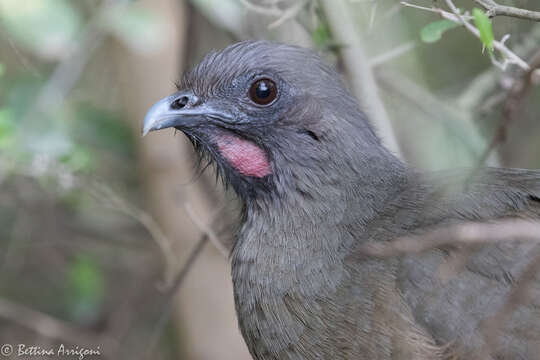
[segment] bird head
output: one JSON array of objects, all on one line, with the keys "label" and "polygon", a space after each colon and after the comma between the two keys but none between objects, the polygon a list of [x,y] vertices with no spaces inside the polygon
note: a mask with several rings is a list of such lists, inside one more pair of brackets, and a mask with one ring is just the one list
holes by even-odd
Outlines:
[{"label": "bird head", "polygon": [[346,90],[338,74],[312,51],[298,47],[264,41],[248,41],[232,45],[218,52],[209,53],[196,67],[184,74],[177,86],[179,91],[155,103],[144,119],[143,135],[151,131],[173,127],[181,131],[189,138],[203,159],[207,159],[216,164],[217,172],[243,199],[270,196],[285,196],[291,189],[302,192],[309,192],[326,183],[335,181],[336,176],[342,176],[357,165],[358,160],[369,161],[368,153],[373,151],[373,146],[380,146],[379,141],[360,110],[356,101]]}]

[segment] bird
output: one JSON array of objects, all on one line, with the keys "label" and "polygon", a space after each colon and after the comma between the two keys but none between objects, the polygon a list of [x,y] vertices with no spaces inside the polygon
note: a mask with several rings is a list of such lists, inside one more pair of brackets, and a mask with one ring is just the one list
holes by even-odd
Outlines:
[{"label": "bird", "polygon": [[[142,133],[173,127],[186,135],[201,158],[213,165],[218,176],[235,192],[242,206],[230,256],[235,305],[239,327],[252,357],[257,360],[346,359],[538,359],[540,352],[540,274],[529,266],[540,256],[538,242],[516,241],[466,245],[449,243],[418,251],[379,256],[364,250],[371,246],[395,244],[400,239],[423,238],[434,231],[466,224],[496,224],[502,221],[536,221],[540,216],[540,171],[492,167],[425,172],[405,163],[384,146],[360,104],[347,88],[341,75],[313,50],[262,40],[247,40],[207,54],[198,65],[183,74],[175,92],[153,105],[144,120]],[[527,271],[531,272],[527,288],[529,301],[517,301],[514,307],[505,308]],[[462,264],[448,278],[441,277],[441,268],[462,256]],[[503,314],[505,322],[497,328],[493,320]]]}]

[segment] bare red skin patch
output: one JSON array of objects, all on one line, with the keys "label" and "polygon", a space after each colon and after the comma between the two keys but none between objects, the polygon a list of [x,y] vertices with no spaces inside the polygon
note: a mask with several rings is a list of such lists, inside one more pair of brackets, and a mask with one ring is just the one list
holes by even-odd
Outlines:
[{"label": "bare red skin patch", "polygon": [[219,151],[221,154],[237,171],[246,176],[261,178],[267,175],[271,174],[271,167],[265,152],[260,148],[250,141],[241,138],[236,136],[226,134],[228,135],[219,135],[217,138],[217,143]]}]

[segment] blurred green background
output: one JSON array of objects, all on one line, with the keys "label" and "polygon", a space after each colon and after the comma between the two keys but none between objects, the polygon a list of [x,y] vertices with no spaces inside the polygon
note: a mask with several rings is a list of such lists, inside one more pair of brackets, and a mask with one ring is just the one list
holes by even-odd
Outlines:
[{"label": "blurred green background", "polygon": [[[227,259],[215,247],[207,246],[175,297],[171,293],[171,284],[189,253],[228,197],[212,179],[211,170],[198,179],[193,172],[193,154],[186,140],[172,131],[140,138],[141,119],[153,102],[174,91],[174,83],[184,69],[196,63],[208,51],[242,39],[265,38],[314,48],[341,70],[352,91],[362,99],[362,91],[375,91],[382,100],[394,134],[381,130],[382,138],[396,137],[402,157],[419,168],[430,169],[476,165],[502,123],[506,134],[485,162],[490,165],[540,168],[540,74],[535,73],[528,88],[516,98],[513,91],[523,84],[523,71],[512,65],[504,72],[493,66],[480,41],[459,27],[446,31],[438,42],[426,43],[421,40],[422,29],[440,18],[434,13],[404,7],[394,0],[297,0],[138,0],[0,0],[0,344],[24,344],[48,349],[63,344],[101,350],[95,358],[204,359],[249,359],[236,325]],[[506,44],[525,60],[540,50],[540,24],[529,21],[498,17],[493,22],[495,39],[512,34]],[[374,76],[376,87],[367,88],[354,69],[364,68]],[[504,3],[539,11],[540,5],[536,0],[517,0]],[[474,1],[455,1],[463,10],[472,10]],[[377,109],[365,105],[379,127]],[[517,101],[517,111],[508,116],[510,101]],[[361,50],[363,57],[351,58],[349,49]],[[417,0],[415,4],[431,7],[431,0]]]}]

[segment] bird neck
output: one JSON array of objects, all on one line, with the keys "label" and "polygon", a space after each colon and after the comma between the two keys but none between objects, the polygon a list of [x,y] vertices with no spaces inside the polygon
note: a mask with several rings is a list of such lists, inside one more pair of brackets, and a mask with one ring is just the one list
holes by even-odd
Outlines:
[{"label": "bird neck", "polygon": [[[294,175],[288,180],[275,181],[278,185],[276,197],[259,197],[244,204],[244,220],[232,253],[232,270],[235,281],[245,277],[270,291],[286,291],[298,285],[299,280],[306,284],[315,284],[332,287],[331,283],[326,284],[320,280],[311,282],[310,277],[331,280],[332,276],[339,278],[341,274],[330,275],[332,271],[341,271],[340,263],[349,252],[354,243],[358,241],[371,221],[394,195],[401,190],[406,181],[406,167],[385,149],[381,147],[367,154],[363,153],[360,160],[353,158],[343,158],[343,163],[333,171],[296,166]],[[354,227],[354,237],[347,233]]]},{"label": "bird neck", "polygon": [[[274,201],[259,198],[245,205],[244,221],[232,253],[232,272],[236,308],[241,331],[254,357],[267,359],[290,358],[283,355],[289,344],[298,342],[302,335],[303,327],[299,325],[298,314],[310,314],[309,318],[303,318],[315,329],[326,320],[317,299],[333,299],[350,275],[344,262],[355,242],[362,241],[364,232],[370,221],[400,187],[395,185],[402,183],[403,166],[388,154],[378,159],[378,155],[362,164],[362,171],[351,166],[346,166],[320,177],[306,176],[314,171],[296,167],[295,179],[304,180],[292,182],[282,181],[284,195],[273,197]],[[362,296],[371,297],[371,293],[367,292]]]}]

